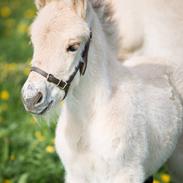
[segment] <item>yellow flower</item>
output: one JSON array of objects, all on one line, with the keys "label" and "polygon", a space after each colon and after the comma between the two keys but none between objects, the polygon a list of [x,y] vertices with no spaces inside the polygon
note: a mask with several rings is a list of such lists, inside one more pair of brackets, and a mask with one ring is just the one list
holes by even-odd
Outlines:
[{"label": "yellow flower", "polygon": [[11,10],[8,6],[4,6],[0,9],[0,13],[2,17],[7,17],[11,15]]},{"label": "yellow flower", "polygon": [[5,179],[4,178],[3,183],[11,183],[13,182],[9,179]]},{"label": "yellow flower", "polygon": [[34,17],[35,15],[35,11],[31,9],[27,9],[29,10],[25,11],[24,15],[25,17],[30,19]]},{"label": "yellow flower", "polygon": [[40,131],[36,131],[35,134],[36,139],[41,142],[45,140],[45,138],[41,132]]},{"label": "yellow flower", "polygon": [[10,160],[14,161],[15,159],[16,161],[16,156],[12,154],[10,157]]},{"label": "yellow flower", "polygon": [[3,100],[7,101],[9,98],[9,92],[7,90],[3,90],[0,94],[0,98]]},{"label": "yellow flower", "polygon": [[17,31],[22,34],[26,33],[27,31],[28,33],[28,25],[27,24],[22,22],[22,23],[19,24],[17,28]]},{"label": "yellow flower", "polygon": [[162,181],[165,183],[169,183],[171,179],[170,175],[163,173],[164,174],[160,174],[162,175],[160,176]]},{"label": "yellow flower", "polygon": [[153,179],[153,183],[160,183],[160,181],[159,181],[155,179],[154,181]]},{"label": "yellow flower", "polygon": [[54,153],[55,152],[55,148],[52,146],[50,145],[46,147],[46,152],[50,153]]}]

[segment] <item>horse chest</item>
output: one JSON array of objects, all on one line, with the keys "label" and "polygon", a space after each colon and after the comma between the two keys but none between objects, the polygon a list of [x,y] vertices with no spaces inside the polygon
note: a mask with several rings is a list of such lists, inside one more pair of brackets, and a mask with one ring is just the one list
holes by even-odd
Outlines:
[{"label": "horse chest", "polygon": [[93,133],[93,129],[91,128],[85,131],[79,130],[77,127],[73,130],[61,124],[57,126],[56,143],[56,148],[59,155],[65,167],[68,174],[71,173],[71,174],[80,175],[80,179],[83,175],[89,182],[97,183],[98,182],[105,182],[109,180],[114,170],[110,164],[112,154],[113,154],[111,146],[108,140],[102,137],[103,135],[99,129],[95,129],[95,133]]}]

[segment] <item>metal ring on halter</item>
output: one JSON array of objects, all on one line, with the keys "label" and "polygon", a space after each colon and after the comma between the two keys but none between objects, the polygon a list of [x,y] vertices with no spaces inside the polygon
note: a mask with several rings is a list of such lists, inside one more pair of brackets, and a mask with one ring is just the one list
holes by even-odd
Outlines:
[{"label": "metal ring on halter", "polygon": [[[66,86],[67,88],[68,83],[65,81],[60,80],[57,85],[59,87],[64,90],[65,90]],[[60,85],[61,82],[65,84],[64,85],[62,88]]]},{"label": "metal ring on halter", "polygon": [[47,74],[46,80],[49,81],[49,79],[51,75],[52,74]]}]

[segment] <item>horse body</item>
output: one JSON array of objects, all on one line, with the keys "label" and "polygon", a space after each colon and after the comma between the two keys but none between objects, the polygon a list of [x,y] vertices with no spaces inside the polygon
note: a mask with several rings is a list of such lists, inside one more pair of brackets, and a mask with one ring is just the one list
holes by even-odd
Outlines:
[{"label": "horse body", "polygon": [[[65,79],[69,77],[80,59],[81,51],[91,29],[93,36],[90,46],[88,56],[88,64],[86,72],[84,76],[77,74],[72,83],[65,101],[62,113],[58,122],[56,133],[56,148],[66,170],[66,183],[118,183],[122,182],[129,183],[141,183],[156,171],[170,156],[174,150],[178,139],[181,134],[182,128],[182,114],[183,110],[179,96],[175,89],[172,85],[170,79],[171,71],[168,65],[151,65],[151,74],[148,69],[149,67],[141,62],[147,58],[138,58],[127,61],[125,65],[120,64],[116,59],[107,42],[101,25],[95,13],[89,3],[85,0],[75,0],[69,4],[63,1],[54,1],[46,5],[39,13],[32,27],[32,38],[34,49],[33,65],[45,70],[53,74],[59,78]],[[28,110],[34,113],[41,114],[64,98],[64,92],[41,76],[35,72],[31,72],[22,90],[25,105]],[[134,62],[139,64],[132,65]],[[147,69],[141,69],[146,66]],[[33,100],[30,105],[30,100]],[[70,50],[70,43],[72,47]]]},{"label": "horse body", "polygon": [[[99,182],[103,183],[120,182],[143,182],[149,176],[156,172],[171,154],[175,147],[177,139],[182,129],[181,116],[181,107],[176,95],[176,93],[174,98],[171,87],[165,78],[157,78],[165,82],[165,86],[158,87],[153,84],[145,87],[141,82],[136,79],[129,81],[117,82],[109,92],[107,86],[104,91],[100,91],[100,83],[97,82],[98,78],[92,77],[91,80],[95,80],[96,88],[92,81],[86,84],[81,93],[73,94],[75,96],[69,96],[66,100],[62,114],[58,124],[56,136],[56,143],[57,151],[66,169],[67,175],[67,182]],[[83,95],[84,91],[87,94]],[[72,101],[68,100],[71,97]],[[169,99],[173,97],[174,99]]]},{"label": "horse body", "polygon": [[[172,66],[182,62],[182,58],[183,54],[182,50],[183,42],[183,38],[182,34],[183,28],[183,14],[182,10],[183,6],[183,2],[180,0],[166,0],[168,1],[160,0],[148,0],[150,1],[142,0],[90,0],[93,4],[103,23],[108,23],[107,29],[110,29],[112,22],[113,30],[119,34],[112,34],[112,39],[118,40],[118,43],[114,43],[119,46],[119,54],[121,57],[121,59],[130,57],[138,55],[141,56],[158,57],[169,60],[172,64]],[[110,34],[107,34],[107,38],[111,36]],[[95,7],[95,4],[99,5]]]},{"label": "horse body", "polygon": [[[105,28],[104,30],[109,30],[111,32],[105,31],[108,38],[113,44],[116,50],[118,50],[118,57],[125,62],[130,58],[133,58],[137,56],[141,56],[146,57],[144,64],[149,64],[149,68],[153,64],[167,64],[171,65],[172,73],[171,81],[182,98],[183,98],[183,70],[182,63],[183,53],[182,49],[183,45],[183,38],[182,34],[183,30],[183,1],[179,0],[166,0],[168,1],[160,0],[90,0],[95,8]],[[183,159],[183,150],[182,146],[183,142],[183,137],[181,137],[174,153],[168,162],[169,168],[176,182],[182,182],[183,178],[183,171],[182,167]],[[135,65],[140,63],[129,63]],[[157,58],[152,62],[152,61],[155,56]],[[136,59],[132,60],[136,62]]]},{"label": "horse body", "polygon": [[[67,176],[67,182],[77,182],[81,183],[90,182],[96,183],[111,182],[143,182],[146,178],[154,173],[164,163],[174,150],[177,139],[181,133],[182,125],[181,117],[182,109],[179,98],[174,89],[169,82],[167,71],[165,66],[154,66],[153,79],[136,74],[142,72],[142,68],[136,68],[134,72],[115,62],[105,44],[99,22],[95,19],[94,24],[91,29],[93,33],[93,41],[91,42],[88,65],[86,74],[81,80],[79,85],[66,99],[62,114],[59,120],[56,135],[56,143],[57,151],[66,168]],[[95,53],[99,50],[101,51],[96,60]],[[153,65],[150,69],[152,73]]]},{"label": "horse body", "polygon": [[180,95],[183,97],[183,60],[182,62],[183,54],[182,50],[183,44],[183,38],[182,34],[183,30],[183,1],[179,0],[166,0],[168,1],[160,0],[94,0],[90,0],[93,4],[94,8],[97,3],[96,9],[99,17],[101,17],[106,35],[110,42],[112,42],[114,49],[118,50],[117,54],[120,60],[124,61],[124,62],[130,58],[135,58],[133,57],[140,56],[147,57],[147,64],[150,57],[157,57],[160,63],[163,62],[168,61],[173,69],[173,73],[172,80],[176,87]]}]

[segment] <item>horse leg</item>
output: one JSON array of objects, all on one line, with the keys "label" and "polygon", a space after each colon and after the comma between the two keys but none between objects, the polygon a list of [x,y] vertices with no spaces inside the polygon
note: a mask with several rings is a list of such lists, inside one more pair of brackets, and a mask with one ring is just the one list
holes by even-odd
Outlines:
[{"label": "horse leg", "polygon": [[129,167],[121,169],[115,176],[114,178],[113,176],[113,181],[110,182],[117,183],[122,183],[120,182],[129,183],[140,183],[144,182],[144,172],[142,168],[142,167],[132,166],[135,168],[130,167],[132,168]]},{"label": "horse leg", "polygon": [[182,136],[179,140],[176,148],[173,154],[168,161],[167,166],[168,164],[168,169],[172,177],[174,182],[178,183],[182,183],[183,179],[183,134]]}]

